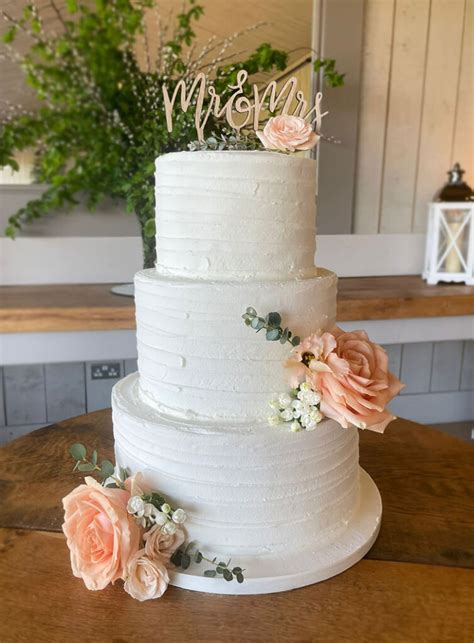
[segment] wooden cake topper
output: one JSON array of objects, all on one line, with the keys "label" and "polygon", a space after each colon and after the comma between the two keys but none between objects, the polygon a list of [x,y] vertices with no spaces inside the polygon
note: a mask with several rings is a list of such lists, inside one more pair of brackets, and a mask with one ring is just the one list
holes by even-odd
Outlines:
[{"label": "wooden cake topper", "polygon": [[[309,107],[302,91],[297,89],[297,77],[290,77],[278,91],[275,79],[260,89],[256,84],[252,85],[253,92],[251,96],[244,95],[244,86],[248,78],[248,71],[242,70],[237,73],[236,84],[228,87],[234,91],[223,105],[221,99],[204,73],[199,73],[188,88],[183,80],[179,80],[170,98],[167,86],[163,84],[163,95],[168,133],[173,131],[173,109],[179,95],[181,110],[186,113],[192,102],[195,102],[195,124],[198,140],[204,142],[204,129],[211,114],[218,119],[224,118],[229,126],[238,133],[243,129],[250,126],[256,133],[259,128],[261,116],[263,110],[273,113],[278,109],[281,103],[280,115],[290,115],[303,119],[319,133],[322,119],[328,112],[321,113],[322,94],[318,92],[315,97],[313,106]],[[244,115],[236,123],[235,114]]]}]

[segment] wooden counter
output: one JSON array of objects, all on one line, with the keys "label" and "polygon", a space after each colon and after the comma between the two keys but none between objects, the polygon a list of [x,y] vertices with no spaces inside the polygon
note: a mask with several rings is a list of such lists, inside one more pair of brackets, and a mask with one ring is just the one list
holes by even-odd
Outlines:
[{"label": "wooden counter", "polygon": [[[135,325],[133,299],[114,295],[110,292],[111,284],[19,286],[0,287],[0,333],[133,329]],[[474,286],[454,284],[442,284],[429,287],[419,276],[344,278],[339,280],[338,295],[338,321],[348,321],[472,315],[474,311]]]},{"label": "wooden counter", "polygon": [[113,458],[112,422],[110,408],[70,419],[20,438],[0,449],[0,551],[0,641],[5,642],[62,643],[164,641],[205,641],[209,643],[272,642],[352,643],[474,641],[473,577],[474,553],[472,534],[474,527],[474,449],[467,444],[425,426],[398,418],[383,435],[368,431],[360,431],[361,464],[374,480],[384,501],[380,536],[365,558],[345,572],[323,582],[288,592],[255,596],[217,596],[170,587],[161,600],[142,603],[130,599],[119,582],[99,592],[88,592],[81,581],[72,575],[66,543],[60,529],[63,518],[61,499],[83,480],[79,472],[73,473],[68,447],[78,441],[99,452],[99,457]]}]

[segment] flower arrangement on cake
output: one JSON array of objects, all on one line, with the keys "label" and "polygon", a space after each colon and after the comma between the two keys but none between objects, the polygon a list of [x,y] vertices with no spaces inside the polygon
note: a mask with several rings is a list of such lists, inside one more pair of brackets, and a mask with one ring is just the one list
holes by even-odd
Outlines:
[{"label": "flower arrangement on cake", "polygon": [[159,492],[148,490],[141,472],[129,477],[127,470],[121,469],[117,472],[110,461],[105,460],[98,464],[97,452],[93,451],[90,461],[85,446],[78,443],[71,445],[70,452],[76,463],[74,469],[84,472],[97,472],[101,479],[101,483],[91,476],[86,476],[84,482],[63,498],[64,518],[63,529],[70,552],[71,565],[74,576],[82,579],[88,590],[102,590],[119,580],[123,581],[125,591],[135,599],[142,601],[159,598],[164,594],[170,581],[169,570],[177,568],[188,569],[192,559],[196,565],[206,561],[210,567],[203,572],[206,577],[220,577],[227,581],[236,580],[239,584],[244,581],[244,570],[238,566],[230,567],[231,560],[225,562],[207,558],[193,543],[186,543],[187,535],[184,528],[187,516],[182,508],[174,509]]},{"label": "flower arrangement on cake", "polygon": [[284,422],[289,423],[293,432],[315,430],[324,417],[335,420],[342,428],[356,427],[382,433],[390,422],[396,418],[385,407],[401,390],[404,386],[388,369],[388,355],[380,345],[371,342],[366,332],[362,330],[346,332],[336,326],[331,332],[316,332],[301,340],[288,329],[281,327],[281,315],[275,312],[269,313],[265,318],[259,317],[253,307],[249,307],[242,316],[246,324],[258,332],[265,329],[267,341],[289,342],[293,348],[285,364],[289,374],[290,392],[283,393],[275,400],[270,400],[270,407],[275,411],[269,418],[269,424],[274,425]]}]

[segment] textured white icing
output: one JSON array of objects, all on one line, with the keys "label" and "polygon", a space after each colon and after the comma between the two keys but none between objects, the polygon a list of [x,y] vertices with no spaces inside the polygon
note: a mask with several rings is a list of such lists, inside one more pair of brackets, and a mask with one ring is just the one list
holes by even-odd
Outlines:
[{"label": "textured white icing", "polygon": [[135,286],[139,374],[130,375],[115,386],[112,399],[116,464],[144,474],[149,485],[189,512],[189,536],[210,553],[269,561],[270,568],[291,552],[305,559],[331,542],[336,548],[359,504],[358,435],[356,429],[342,429],[335,421],[325,419],[314,432],[291,433],[285,424],[271,429],[266,422],[269,400],[289,388],[283,363],[292,347],[267,340],[244,325],[241,315],[248,306],[254,306],[261,315],[277,310],[293,332],[302,336],[335,324],[337,278],[332,272],[314,268],[316,164],[310,159],[264,152],[196,152],[165,155],[156,161],[157,237],[157,268],[136,273]]},{"label": "textured white icing", "polygon": [[206,151],[170,153],[159,157],[156,162],[156,187],[157,269],[160,273],[217,280],[240,279],[269,279],[273,280],[311,276],[314,271],[316,208],[316,162],[312,159],[268,152]]},{"label": "textured white icing", "polygon": [[343,429],[332,420],[324,420],[314,432],[291,433],[285,428],[256,424],[219,426],[215,423],[194,421],[190,423],[164,416],[143,403],[138,392],[138,375],[133,373],[115,386],[112,400],[116,458],[118,464],[129,468],[133,472],[141,471],[152,488],[158,489],[175,504],[185,508],[189,517],[187,525],[192,538],[209,552],[246,556],[278,556],[285,552],[319,547],[333,540],[343,531],[357,506],[359,489],[358,436],[356,429]]},{"label": "textured white icing", "polygon": [[161,411],[185,417],[252,419],[267,417],[270,411],[268,404],[271,399],[288,389],[287,372],[283,365],[291,349],[291,345],[265,341],[264,333],[257,333],[245,325],[241,317],[248,306],[253,306],[261,316],[275,310],[281,313],[284,325],[302,337],[317,330],[330,328],[335,324],[337,279],[334,273],[321,269],[311,279],[270,282],[216,282],[166,278],[152,270],[140,271],[135,278],[135,289],[138,359],[142,399]]}]

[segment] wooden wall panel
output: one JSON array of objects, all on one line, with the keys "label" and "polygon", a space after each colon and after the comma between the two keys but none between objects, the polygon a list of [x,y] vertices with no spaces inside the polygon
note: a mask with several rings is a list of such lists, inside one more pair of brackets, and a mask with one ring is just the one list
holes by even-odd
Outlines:
[{"label": "wooden wall panel", "polygon": [[382,177],[385,143],[386,122],[391,61],[395,0],[388,0],[384,2],[370,0],[366,3],[362,58],[359,123],[357,158],[355,184],[354,219],[353,229],[355,233],[365,234],[378,232],[381,197]]},{"label": "wooden wall panel", "polygon": [[446,178],[446,171],[457,160],[465,167],[467,182],[474,183],[474,122],[473,115],[474,93],[474,48],[473,44],[474,0],[365,0],[364,41],[362,56],[361,87],[353,229],[357,233],[395,233],[424,232],[426,228],[427,203]]},{"label": "wooden wall panel", "polygon": [[422,232],[426,230],[428,203],[433,197],[436,190],[446,179],[446,172],[450,168],[456,111],[456,103],[459,75],[465,6],[465,0],[432,0],[426,69],[424,81],[424,94],[419,151],[416,172],[416,187],[411,231]]},{"label": "wooden wall panel", "polygon": [[411,226],[413,200],[415,189],[416,165],[423,96],[423,79],[425,68],[426,48],[430,9],[430,0],[397,0],[396,4],[391,73],[387,119],[386,146],[383,173],[381,212],[379,231],[383,233],[392,232],[407,232]]},{"label": "wooden wall panel", "polygon": [[465,178],[470,185],[474,185],[474,55],[474,0],[467,0],[464,21],[464,28],[460,69],[454,137],[450,163],[460,162],[466,170]]}]

